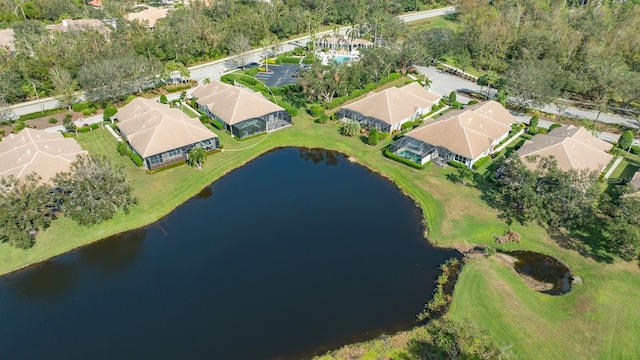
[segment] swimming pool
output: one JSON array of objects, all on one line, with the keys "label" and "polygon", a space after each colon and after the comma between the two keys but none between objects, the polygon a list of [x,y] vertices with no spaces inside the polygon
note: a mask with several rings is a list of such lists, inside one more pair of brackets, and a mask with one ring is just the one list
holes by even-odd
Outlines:
[{"label": "swimming pool", "polygon": [[334,59],[335,62],[339,64],[342,64],[349,61],[353,57],[347,56],[335,56]]}]

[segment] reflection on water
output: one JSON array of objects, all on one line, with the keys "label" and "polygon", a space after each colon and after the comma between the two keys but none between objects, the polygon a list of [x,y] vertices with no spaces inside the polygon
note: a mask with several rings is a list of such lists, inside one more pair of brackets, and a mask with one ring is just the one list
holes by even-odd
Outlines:
[{"label": "reflection on water", "polygon": [[74,263],[69,263],[53,260],[40,264],[36,265],[19,273],[7,275],[6,280],[7,287],[18,296],[26,300],[42,300],[59,296],[72,288],[79,275],[79,267]]},{"label": "reflection on water", "polygon": [[318,164],[323,162],[327,165],[333,166],[337,165],[339,157],[344,157],[343,154],[330,150],[319,148],[299,148],[300,156],[303,160],[307,161],[311,160],[314,164]]},{"label": "reflection on water", "polygon": [[207,199],[211,197],[213,193],[211,186],[208,186],[204,188],[194,197],[197,199],[202,200]]},{"label": "reflection on water", "polygon": [[100,276],[104,278],[108,278],[116,275],[126,270],[138,257],[142,252],[144,248],[144,241],[147,231],[146,227],[124,233],[98,242],[89,246],[84,247],[78,250],[78,267],[87,267],[94,271]]}]

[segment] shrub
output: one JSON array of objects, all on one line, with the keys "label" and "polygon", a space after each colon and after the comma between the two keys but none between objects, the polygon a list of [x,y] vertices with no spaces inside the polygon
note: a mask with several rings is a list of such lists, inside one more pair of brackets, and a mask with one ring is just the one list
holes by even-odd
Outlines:
[{"label": "shrub", "polygon": [[426,165],[422,165],[410,160],[395,154],[386,148],[383,153],[385,157],[416,169],[421,169],[425,168]]},{"label": "shrub", "polygon": [[538,132],[538,128],[539,127],[535,126],[530,125],[528,128],[528,133],[531,135],[536,135]]},{"label": "shrub", "polygon": [[531,140],[533,136],[529,134],[522,134],[521,137],[526,140]]},{"label": "shrub", "polygon": [[633,144],[634,136],[633,132],[631,130],[627,130],[623,132],[618,141],[618,147],[625,150],[629,149]]},{"label": "shrub", "polygon": [[51,124],[56,124],[58,120],[55,118],[53,117],[51,118],[47,121]]},{"label": "shrub", "polygon": [[532,127],[537,127],[539,123],[539,120],[538,115],[533,115],[531,119],[530,118],[529,126]]},{"label": "shrub", "polygon": [[106,122],[107,121],[117,113],[117,109],[115,107],[111,106],[110,106],[106,108],[103,114],[103,118]]},{"label": "shrub", "polygon": [[405,131],[409,129],[413,128],[413,122],[406,122],[401,125],[401,131]]},{"label": "shrub", "polygon": [[97,109],[93,107],[88,107],[82,110],[82,112],[83,116],[89,116],[89,115],[97,113]]},{"label": "shrub", "polygon": [[485,156],[485,157],[478,159],[472,166],[473,169],[476,170],[486,164],[491,158],[491,156]]},{"label": "shrub", "polygon": [[316,123],[321,124],[326,124],[329,120],[329,116],[326,114],[321,114],[315,121]]},{"label": "shrub", "polygon": [[166,104],[168,100],[166,95],[164,94],[163,93],[160,97],[160,103],[165,104]]},{"label": "shrub", "polygon": [[549,132],[550,131],[556,128],[562,127],[562,125],[557,123],[552,124],[549,128]]},{"label": "shrub", "polygon": [[355,121],[351,120],[349,120],[342,126],[341,130],[341,134],[345,136],[352,137],[357,135],[360,133],[361,127],[359,123]]},{"label": "shrub", "polygon": [[479,102],[478,100],[472,99],[474,100],[470,100],[467,104],[467,106],[478,104]]},{"label": "shrub", "polygon": [[378,132],[375,128],[372,128],[369,133],[368,139],[367,141],[370,146],[375,146],[377,145],[379,141]]},{"label": "shrub", "polygon": [[128,104],[129,103],[137,97],[134,95],[129,95],[125,100],[125,104]]},{"label": "shrub", "polygon": [[213,120],[211,123],[215,128],[219,130],[223,130],[224,129],[224,125],[221,121],[216,119],[217,120]]},{"label": "shrub", "polygon": [[88,126],[82,126],[82,127],[75,129],[80,133],[87,133],[87,132],[91,131],[90,127]]},{"label": "shrub", "polygon": [[26,128],[26,124],[22,121],[20,120],[16,122],[14,126],[14,130],[16,133]]},{"label": "shrub", "polygon": [[132,151],[129,145],[125,142],[119,142],[117,146],[117,150],[120,155],[122,156],[129,155],[130,152]]},{"label": "shrub", "polygon": [[638,155],[636,154],[640,154],[640,146],[634,145],[631,146],[631,151],[632,153]]},{"label": "shrub", "polygon": [[324,109],[322,105],[318,104],[311,104],[307,109],[307,111],[311,116],[316,117],[317,117],[323,114],[324,113]]},{"label": "shrub", "polygon": [[72,105],[72,110],[76,112],[82,112],[89,107],[88,103],[84,102],[80,103],[76,103]]},{"label": "shrub", "polygon": [[467,168],[468,167],[464,164],[460,162],[453,160],[451,160],[447,163],[451,166],[456,168],[461,169]]},{"label": "shrub", "polygon": [[208,115],[203,115],[205,114],[199,116],[200,123],[201,122],[203,124],[209,123],[211,120]]},{"label": "shrub", "polygon": [[94,123],[90,125],[90,129],[93,130],[95,130],[99,128],[100,126],[100,124],[98,123]]},{"label": "shrub", "polygon": [[384,131],[380,131],[379,133],[378,131],[378,136],[379,140],[386,140],[389,136],[390,135],[389,133]]},{"label": "shrub", "polygon": [[130,158],[133,161],[136,166],[141,167],[143,164],[143,159],[136,153],[132,151],[128,154]]}]

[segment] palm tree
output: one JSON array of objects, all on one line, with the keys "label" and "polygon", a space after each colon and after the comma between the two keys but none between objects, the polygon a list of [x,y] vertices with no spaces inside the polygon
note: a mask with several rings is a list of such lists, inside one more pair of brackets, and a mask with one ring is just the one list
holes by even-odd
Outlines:
[{"label": "palm tree", "polygon": [[200,170],[201,170],[204,163],[205,163],[206,159],[207,158],[205,149],[201,147],[194,147],[188,152],[187,163],[188,164],[193,167],[197,167],[199,171]]}]

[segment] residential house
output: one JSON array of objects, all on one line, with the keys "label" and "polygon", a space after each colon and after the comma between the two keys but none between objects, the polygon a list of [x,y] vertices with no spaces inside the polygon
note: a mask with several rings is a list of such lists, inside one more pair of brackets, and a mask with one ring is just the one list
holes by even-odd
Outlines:
[{"label": "residential house", "polygon": [[347,37],[341,36],[327,36],[317,40],[316,44],[319,49],[325,49],[350,51],[363,48],[368,48],[374,46],[373,42],[363,39],[351,39]]},{"label": "residential house", "polygon": [[270,101],[261,94],[246,88],[233,86],[217,81],[213,81],[206,85],[201,85],[192,92],[199,109],[209,115],[212,119],[221,121],[229,133],[238,138],[243,138],[266,132],[277,130],[292,124],[291,116],[285,109]]},{"label": "residential house", "polygon": [[154,101],[142,98],[137,98],[118,111],[114,117],[118,119],[117,126],[121,134],[129,143],[135,152],[143,158],[145,166],[151,170],[177,162],[185,160],[189,151],[194,147],[201,147],[208,151],[219,148],[219,141],[216,135],[204,126],[199,120],[186,116],[182,111]]},{"label": "residential house", "polygon": [[613,145],[597,138],[584,128],[569,125],[553,129],[547,134],[540,134],[536,135],[530,140],[526,141],[522,147],[518,149],[517,153],[528,168],[535,169],[540,158],[553,156],[557,162],[558,168],[564,171],[572,169],[602,172],[614,157],[606,152],[612,149]]},{"label": "residential house", "polygon": [[78,155],[87,154],[73,138],[64,138],[60,132],[47,132],[40,130],[26,128],[17,134],[11,134],[0,142],[0,177],[14,176],[18,179],[34,172],[40,176],[43,182],[49,182],[58,173],[68,171],[72,162],[76,160]]},{"label": "residential house", "polygon": [[400,130],[403,123],[416,120],[431,111],[432,106],[439,101],[440,96],[432,93],[422,87],[418,83],[414,82],[400,88],[394,87],[386,89],[377,93],[370,93],[364,98],[342,107],[336,114],[338,120],[343,121],[351,120],[359,122],[363,127],[370,128],[375,128],[380,131],[391,132]]},{"label": "residential house", "polygon": [[512,124],[516,122],[515,118],[496,101],[486,101],[466,108],[462,110],[454,110],[447,113],[435,120],[431,119],[422,126],[411,131],[391,145],[391,151],[401,156],[421,164],[431,161],[436,161],[445,163],[449,161],[457,161],[471,167],[479,159],[492,153],[499,143],[507,138]]}]

